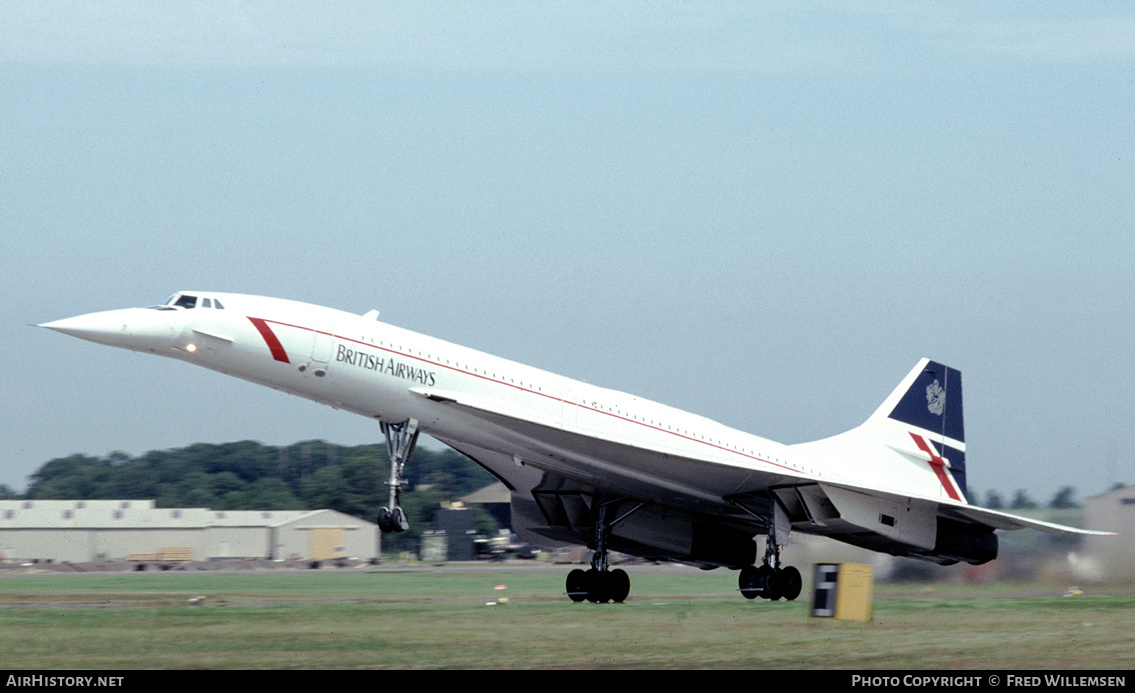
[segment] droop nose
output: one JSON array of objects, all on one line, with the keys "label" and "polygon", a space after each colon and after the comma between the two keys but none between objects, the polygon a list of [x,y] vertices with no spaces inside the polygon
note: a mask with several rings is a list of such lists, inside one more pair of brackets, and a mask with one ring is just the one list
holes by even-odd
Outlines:
[{"label": "droop nose", "polygon": [[92,313],[41,324],[39,326],[92,342],[140,351],[164,351],[173,348],[176,331],[169,315],[176,311],[160,311],[143,308],[133,308]]}]

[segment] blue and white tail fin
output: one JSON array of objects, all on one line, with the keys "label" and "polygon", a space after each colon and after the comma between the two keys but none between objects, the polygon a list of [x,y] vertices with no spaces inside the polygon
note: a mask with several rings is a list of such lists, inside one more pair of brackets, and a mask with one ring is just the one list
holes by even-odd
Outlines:
[{"label": "blue and white tail fin", "polygon": [[964,428],[962,398],[962,383],[960,371],[924,358],[906,377],[884,402],[871,418],[886,417],[921,429],[925,432],[964,443]]},{"label": "blue and white tail fin", "polygon": [[964,431],[961,372],[928,359],[921,359],[864,424],[843,434],[819,441],[792,446],[826,459],[844,468],[855,464],[857,473],[882,489],[915,496],[967,503]]},{"label": "blue and white tail fin", "polygon": [[[952,499],[967,502],[966,491],[965,446],[962,389],[962,380],[960,371],[927,359],[922,359],[863,426],[869,426],[875,423],[881,435],[885,430],[900,440],[887,443],[901,452],[908,452],[912,442],[919,453],[913,456],[927,460],[947,495]],[[887,425],[883,421],[903,424],[901,433],[892,423]]]}]

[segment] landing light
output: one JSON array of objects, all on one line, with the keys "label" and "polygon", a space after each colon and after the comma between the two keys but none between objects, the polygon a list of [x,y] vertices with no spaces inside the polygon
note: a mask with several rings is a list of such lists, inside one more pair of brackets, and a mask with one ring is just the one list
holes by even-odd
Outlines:
[{"label": "landing light", "polygon": [[186,351],[192,353],[196,351],[196,345],[191,343],[186,346]]}]

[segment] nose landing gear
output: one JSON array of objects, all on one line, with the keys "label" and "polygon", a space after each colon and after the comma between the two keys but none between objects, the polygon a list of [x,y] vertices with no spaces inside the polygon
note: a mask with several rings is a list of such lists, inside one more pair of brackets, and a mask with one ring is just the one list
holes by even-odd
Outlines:
[{"label": "nose landing gear", "polygon": [[405,485],[402,476],[403,469],[413,453],[419,433],[417,420],[410,419],[398,424],[382,422],[381,427],[385,435],[387,452],[391,465],[391,474],[388,482],[389,490],[389,505],[380,510],[376,522],[383,533],[402,532],[409,528],[409,523],[403,510],[399,505],[401,487]]}]

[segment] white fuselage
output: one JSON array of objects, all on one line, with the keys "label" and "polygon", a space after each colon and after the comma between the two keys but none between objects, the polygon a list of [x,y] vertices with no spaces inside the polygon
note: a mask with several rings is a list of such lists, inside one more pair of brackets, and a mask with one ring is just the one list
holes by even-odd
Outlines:
[{"label": "white fuselage", "polygon": [[[496,428],[443,404],[451,399],[543,427],[684,459],[691,457],[788,477],[833,477],[782,444],[735,430],[705,418],[618,391],[594,386],[354,314],[289,301],[219,294],[227,309],[178,311],[177,318],[186,321],[180,337],[185,343],[165,354],[361,415],[393,423],[416,418],[422,431],[444,442],[457,442],[518,457],[519,461],[572,477],[582,462],[594,468],[589,471],[625,493],[642,496],[648,488],[671,488],[715,504],[737,488],[719,488],[703,473],[685,473],[674,465],[658,464],[652,469],[599,457],[581,461],[579,449],[557,449],[545,436],[534,440],[506,427]],[[509,471],[493,470],[506,477]]]},{"label": "white fuselage", "polygon": [[[391,423],[416,418],[420,430],[446,443],[505,454],[518,465],[527,464],[571,478],[582,475],[629,496],[659,501],[670,492],[711,505],[722,505],[722,497],[738,491],[737,468],[794,479],[841,480],[844,475],[780,443],[744,433],[705,418],[621,392],[594,386],[378,321],[374,313],[363,316],[285,299],[193,291],[199,302],[191,309],[167,306],[96,313],[44,325],[89,340],[175,358],[351,412]],[[444,403],[456,400],[485,412],[519,419],[536,427],[653,453],[651,459],[611,459],[609,447],[589,455],[577,445],[557,446],[555,437],[525,435],[511,427],[497,427]],[[735,472],[718,477],[704,467],[665,463],[671,456],[675,461],[693,458],[729,467]],[[508,479],[513,470],[494,468],[498,476]],[[205,298],[224,308],[202,307]]]}]

